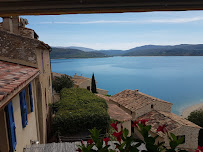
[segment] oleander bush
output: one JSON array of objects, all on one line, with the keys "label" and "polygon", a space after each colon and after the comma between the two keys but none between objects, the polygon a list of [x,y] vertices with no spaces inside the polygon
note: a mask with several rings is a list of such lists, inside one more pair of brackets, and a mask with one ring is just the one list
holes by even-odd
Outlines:
[{"label": "oleander bush", "polygon": [[105,132],[109,125],[109,121],[110,119],[107,110],[108,107],[105,100],[95,95],[89,91],[85,89],[79,88],[71,88],[69,89],[65,88],[61,90],[60,96],[61,98],[59,102],[51,105],[52,108],[55,112],[55,117],[54,117],[52,126],[55,133],[59,133],[61,135],[72,134],[77,133],[81,131],[85,131],[89,129],[91,129],[95,127],[102,130],[104,132]]},{"label": "oleander bush", "polygon": [[[184,143],[184,137],[178,138],[175,134],[171,133],[166,129],[166,125],[159,126],[157,129],[157,132],[161,132],[165,134],[169,140],[169,146],[167,147],[165,146],[165,142],[158,142],[157,144],[156,139],[160,136],[158,135],[154,137],[150,135],[151,126],[146,124],[147,120],[143,119],[141,120],[135,121],[132,125],[132,127],[136,129],[142,136],[144,140],[141,140],[137,139],[132,136],[128,136],[129,132],[126,128],[121,127],[121,131],[118,131],[118,127],[117,126],[118,122],[113,123],[110,125],[114,128],[114,132],[111,134],[117,139],[112,142],[112,140],[108,137],[106,137],[100,138],[100,130],[93,128],[92,130],[88,130],[91,132],[91,139],[87,141],[86,145],[83,141],[81,141],[81,145],[77,145],[78,147],[79,148],[75,151],[82,152],[187,152],[189,151],[178,148],[178,146]],[[203,152],[203,147],[198,146],[195,152]],[[141,144],[142,148],[140,149]]]}]

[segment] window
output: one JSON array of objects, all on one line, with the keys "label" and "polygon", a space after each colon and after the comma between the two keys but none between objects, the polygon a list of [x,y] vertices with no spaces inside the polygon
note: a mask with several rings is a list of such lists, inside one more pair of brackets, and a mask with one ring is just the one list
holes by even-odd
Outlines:
[{"label": "window", "polygon": [[10,152],[14,152],[15,150],[15,149],[17,142],[16,137],[16,133],[15,129],[16,130],[14,118],[13,108],[12,101],[7,105],[6,110],[7,121],[8,131],[8,135],[10,148]]},{"label": "window", "polygon": [[151,106],[151,109],[155,108],[154,107],[153,103]]},{"label": "window", "polygon": [[27,105],[26,98],[26,94],[25,90],[22,90],[22,92],[20,92],[19,96],[20,94],[20,101],[21,111],[22,125],[24,129],[28,123],[27,112]]},{"label": "window", "polygon": [[21,110],[22,124],[23,128],[25,128],[28,122],[27,114],[31,113],[32,111],[33,113],[33,100],[32,91],[32,87],[31,82],[23,91],[22,89],[22,93],[21,91],[19,95],[20,97],[20,102]]}]

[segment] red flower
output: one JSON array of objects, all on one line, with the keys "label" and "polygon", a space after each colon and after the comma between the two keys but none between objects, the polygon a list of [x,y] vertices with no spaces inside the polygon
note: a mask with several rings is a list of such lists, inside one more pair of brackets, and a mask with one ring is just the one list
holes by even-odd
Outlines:
[{"label": "red flower", "polygon": [[150,120],[147,119],[141,119],[143,120],[138,120],[140,121],[142,125],[146,126],[146,122]]},{"label": "red flower", "polygon": [[103,138],[103,142],[104,140],[106,147],[108,145],[108,141],[109,141],[111,140],[107,137],[108,138]]},{"label": "red flower", "polygon": [[198,146],[198,149],[194,152],[203,152],[203,145],[202,147]]},{"label": "red flower", "polygon": [[79,148],[75,151],[81,152],[83,151]]},{"label": "red flower", "polygon": [[91,140],[90,138],[87,142],[88,144],[92,144],[93,142],[92,138]]},{"label": "red flower", "polygon": [[135,120],[132,125],[132,127],[137,127],[137,124],[140,122]]},{"label": "red flower", "polygon": [[118,120],[116,123],[112,123],[111,125],[117,132],[118,130],[118,126],[117,128]]},{"label": "red flower", "polygon": [[165,123],[164,125],[158,127],[157,132],[162,131],[160,132],[166,133],[167,131]]},{"label": "red flower", "polygon": [[121,130],[120,132],[116,133],[118,132],[114,132],[112,135],[116,137],[119,142],[121,143],[121,137],[123,133]]}]

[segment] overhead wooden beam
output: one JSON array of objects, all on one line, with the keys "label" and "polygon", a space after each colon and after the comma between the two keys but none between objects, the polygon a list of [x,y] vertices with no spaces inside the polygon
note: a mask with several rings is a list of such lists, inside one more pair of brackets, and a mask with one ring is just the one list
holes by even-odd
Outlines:
[{"label": "overhead wooden beam", "polygon": [[137,12],[160,11],[173,11],[196,10],[203,10],[203,0],[0,0],[0,16],[4,16],[25,15],[45,15],[52,14],[50,15],[57,14],[68,14],[89,13],[112,13],[133,12]]}]

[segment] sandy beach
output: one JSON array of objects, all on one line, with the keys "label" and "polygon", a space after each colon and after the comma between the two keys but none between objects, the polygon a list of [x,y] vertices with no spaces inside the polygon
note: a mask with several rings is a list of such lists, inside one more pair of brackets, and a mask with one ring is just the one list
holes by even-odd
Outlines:
[{"label": "sandy beach", "polygon": [[196,104],[192,106],[188,107],[184,109],[181,115],[185,118],[187,118],[191,112],[194,112],[192,111],[203,109],[203,103],[199,103],[201,104]]}]

